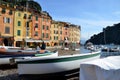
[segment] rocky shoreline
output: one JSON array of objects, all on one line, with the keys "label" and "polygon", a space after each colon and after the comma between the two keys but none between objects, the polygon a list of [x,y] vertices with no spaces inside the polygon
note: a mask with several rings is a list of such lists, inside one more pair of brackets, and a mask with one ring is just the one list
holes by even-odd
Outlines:
[{"label": "rocky shoreline", "polygon": [[[0,64],[0,80],[23,80],[25,79],[20,79],[20,78],[17,71],[17,65],[3,65],[1,66]],[[78,53],[79,51],[78,52],[74,51],[70,51],[60,50],[59,48],[58,52],[59,50],[59,56],[63,55],[70,55]],[[77,79],[76,78],[74,79],[72,78],[71,80],[78,80],[78,76]],[[51,50],[50,48],[49,50]],[[53,50],[53,49],[52,48],[52,50]],[[70,54],[68,54],[68,53],[69,53]],[[53,80],[53,79],[52,78],[52,80]],[[57,78],[57,80],[58,80],[58,79]],[[62,78],[62,80],[63,80],[63,79]]]}]

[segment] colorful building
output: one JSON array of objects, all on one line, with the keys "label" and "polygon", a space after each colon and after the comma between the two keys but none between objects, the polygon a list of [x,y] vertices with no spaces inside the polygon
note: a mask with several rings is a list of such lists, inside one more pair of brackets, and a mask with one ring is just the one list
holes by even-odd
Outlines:
[{"label": "colorful building", "polygon": [[42,19],[41,23],[42,27],[41,32],[42,36],[41,34],[41,39],[45,41],[44,42],[48,45],[46,46],[50,46],[50,30],[52,19],[53,18],[49,15],[50,14],[45,11],[42,11],[41,14],[41,19]]},{"label": "colorful building", "polygon": [[29,46],[29,47],[34,45],[35,47],[36,43],[40,43],[43,41],[45,42],[47,46],[49,46],[62,45],[64,41],[71,42],[75,42],[75,43],[80,41],[80,26],[65,22],[60,21],[56,21],[52,20],[52,18],[47,11],[42,11],[42,10],[41,6],[37,3],[31,0],[27,2],[25,1],[24,3],[22,2],[21,1],[16,4],[9,3],[7,2],[1,1],[0,6],[0,41],[0,45],[4,45],[2,43],[7,46],[13,46],[13,45],[18,47],[22,46],[22,42],[24,41],[27,42],[23,45],[25,46]]},{"label": "colorful building", "polygon": [[70,24],[69,27],[69,41],[73,43],[79,43],[80,41],[80,33],[81,31],[80,26],[72,24]]},{"label": "colorful building", "polygon": [[24,8],[21,10],[17,7],[16,8],[16,9],[14,17],[14,34],[15,44],[14,42],[15,46],[22,46],[20,45],[22,40],[25,39],[23,40],[30,39],[32,36],[32,25],[29,24],[32,24],[32,18],[31,13]]},{"label": "colorful building", "polygon": [[50,28],[51,32],[51,44],[52,46],[59,45],[59,46],[62,45],[65,39],[68,38],[69,34],[68,31],[68,27],[66,22],[56,21],[53,20],[51,26],[51,30]]},{"label": "colorful building", "polygon": [[14,7],[11,3],[7,3],[3,1],[1,1],[0,4],[0,36],[1,40],[0,38],[1,41],[0,42],[4,44],[0,44],[3,45],[8,46],[12,46],[14,42],[14,37],[13,39],[14,35],[13,36],[14,32],[13,30],[14,26],[14,12],[15,8]]}]

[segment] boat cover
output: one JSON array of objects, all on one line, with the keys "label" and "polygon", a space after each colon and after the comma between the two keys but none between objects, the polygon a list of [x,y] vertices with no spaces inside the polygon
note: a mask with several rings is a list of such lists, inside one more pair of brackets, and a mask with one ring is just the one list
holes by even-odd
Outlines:
[{"label": "boat cover", "polygon": [[79,80],[120,80],[120,56],[111,56],[109,57],[103,58],[91,61],[85,62],[84,61],[81,65],[80,63],[80,75]]}]

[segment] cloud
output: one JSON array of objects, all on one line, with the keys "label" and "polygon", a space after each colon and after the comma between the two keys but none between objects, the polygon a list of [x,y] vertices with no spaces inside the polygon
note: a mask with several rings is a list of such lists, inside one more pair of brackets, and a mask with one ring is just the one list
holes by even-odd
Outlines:
[{"label": "cloud", "polygon": [[70,23],[80,25],[84,25],[81,27],[85,27],[86,25],[90,27],[98,27],[98,26],[102,28],[102,27],[111,26],[114,24],[119,23],[120,21],[118,20],[119,21],[115,20],[117,21],[109,20],[97,20],[87,19],[73,18],[60,17],[56,17],[55,20],[69,21]]},{"label": "cloud", "polygon": [[102,30],[102,29],[108,26],[113,26],[111,25],[115,24],[119,23],[119,19],[118,21],[116,20],[117,21],[111,20],[103,20],[105,19],[101,20],[102,19],[98,20],[86,19],[74,18],[60,17],[56,17],[55,20],[66,21],[64,22],[68,21],[73,24],[76,24],[81,26],[81,38],[86,39],[90,38],[92,35],[97,34],[103,31]]}]

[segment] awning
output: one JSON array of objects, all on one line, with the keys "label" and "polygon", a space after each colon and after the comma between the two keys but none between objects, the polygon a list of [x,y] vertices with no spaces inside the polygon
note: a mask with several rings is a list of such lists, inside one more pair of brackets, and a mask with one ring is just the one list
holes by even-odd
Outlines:
[{"label": "awning", "polygon": [[17,38],[16,41],[22,41],[22,38]]},{"label": "awning", "polygon": [[39,40],[29,39],[24,40],[27,42],[42,42],[42,40]]},{"label": "awning", "polygon": [[48,40],[39,40],[29,39],[24,40],[27,42],[43,42],[44,41],[46,43],[51,41]]}]

